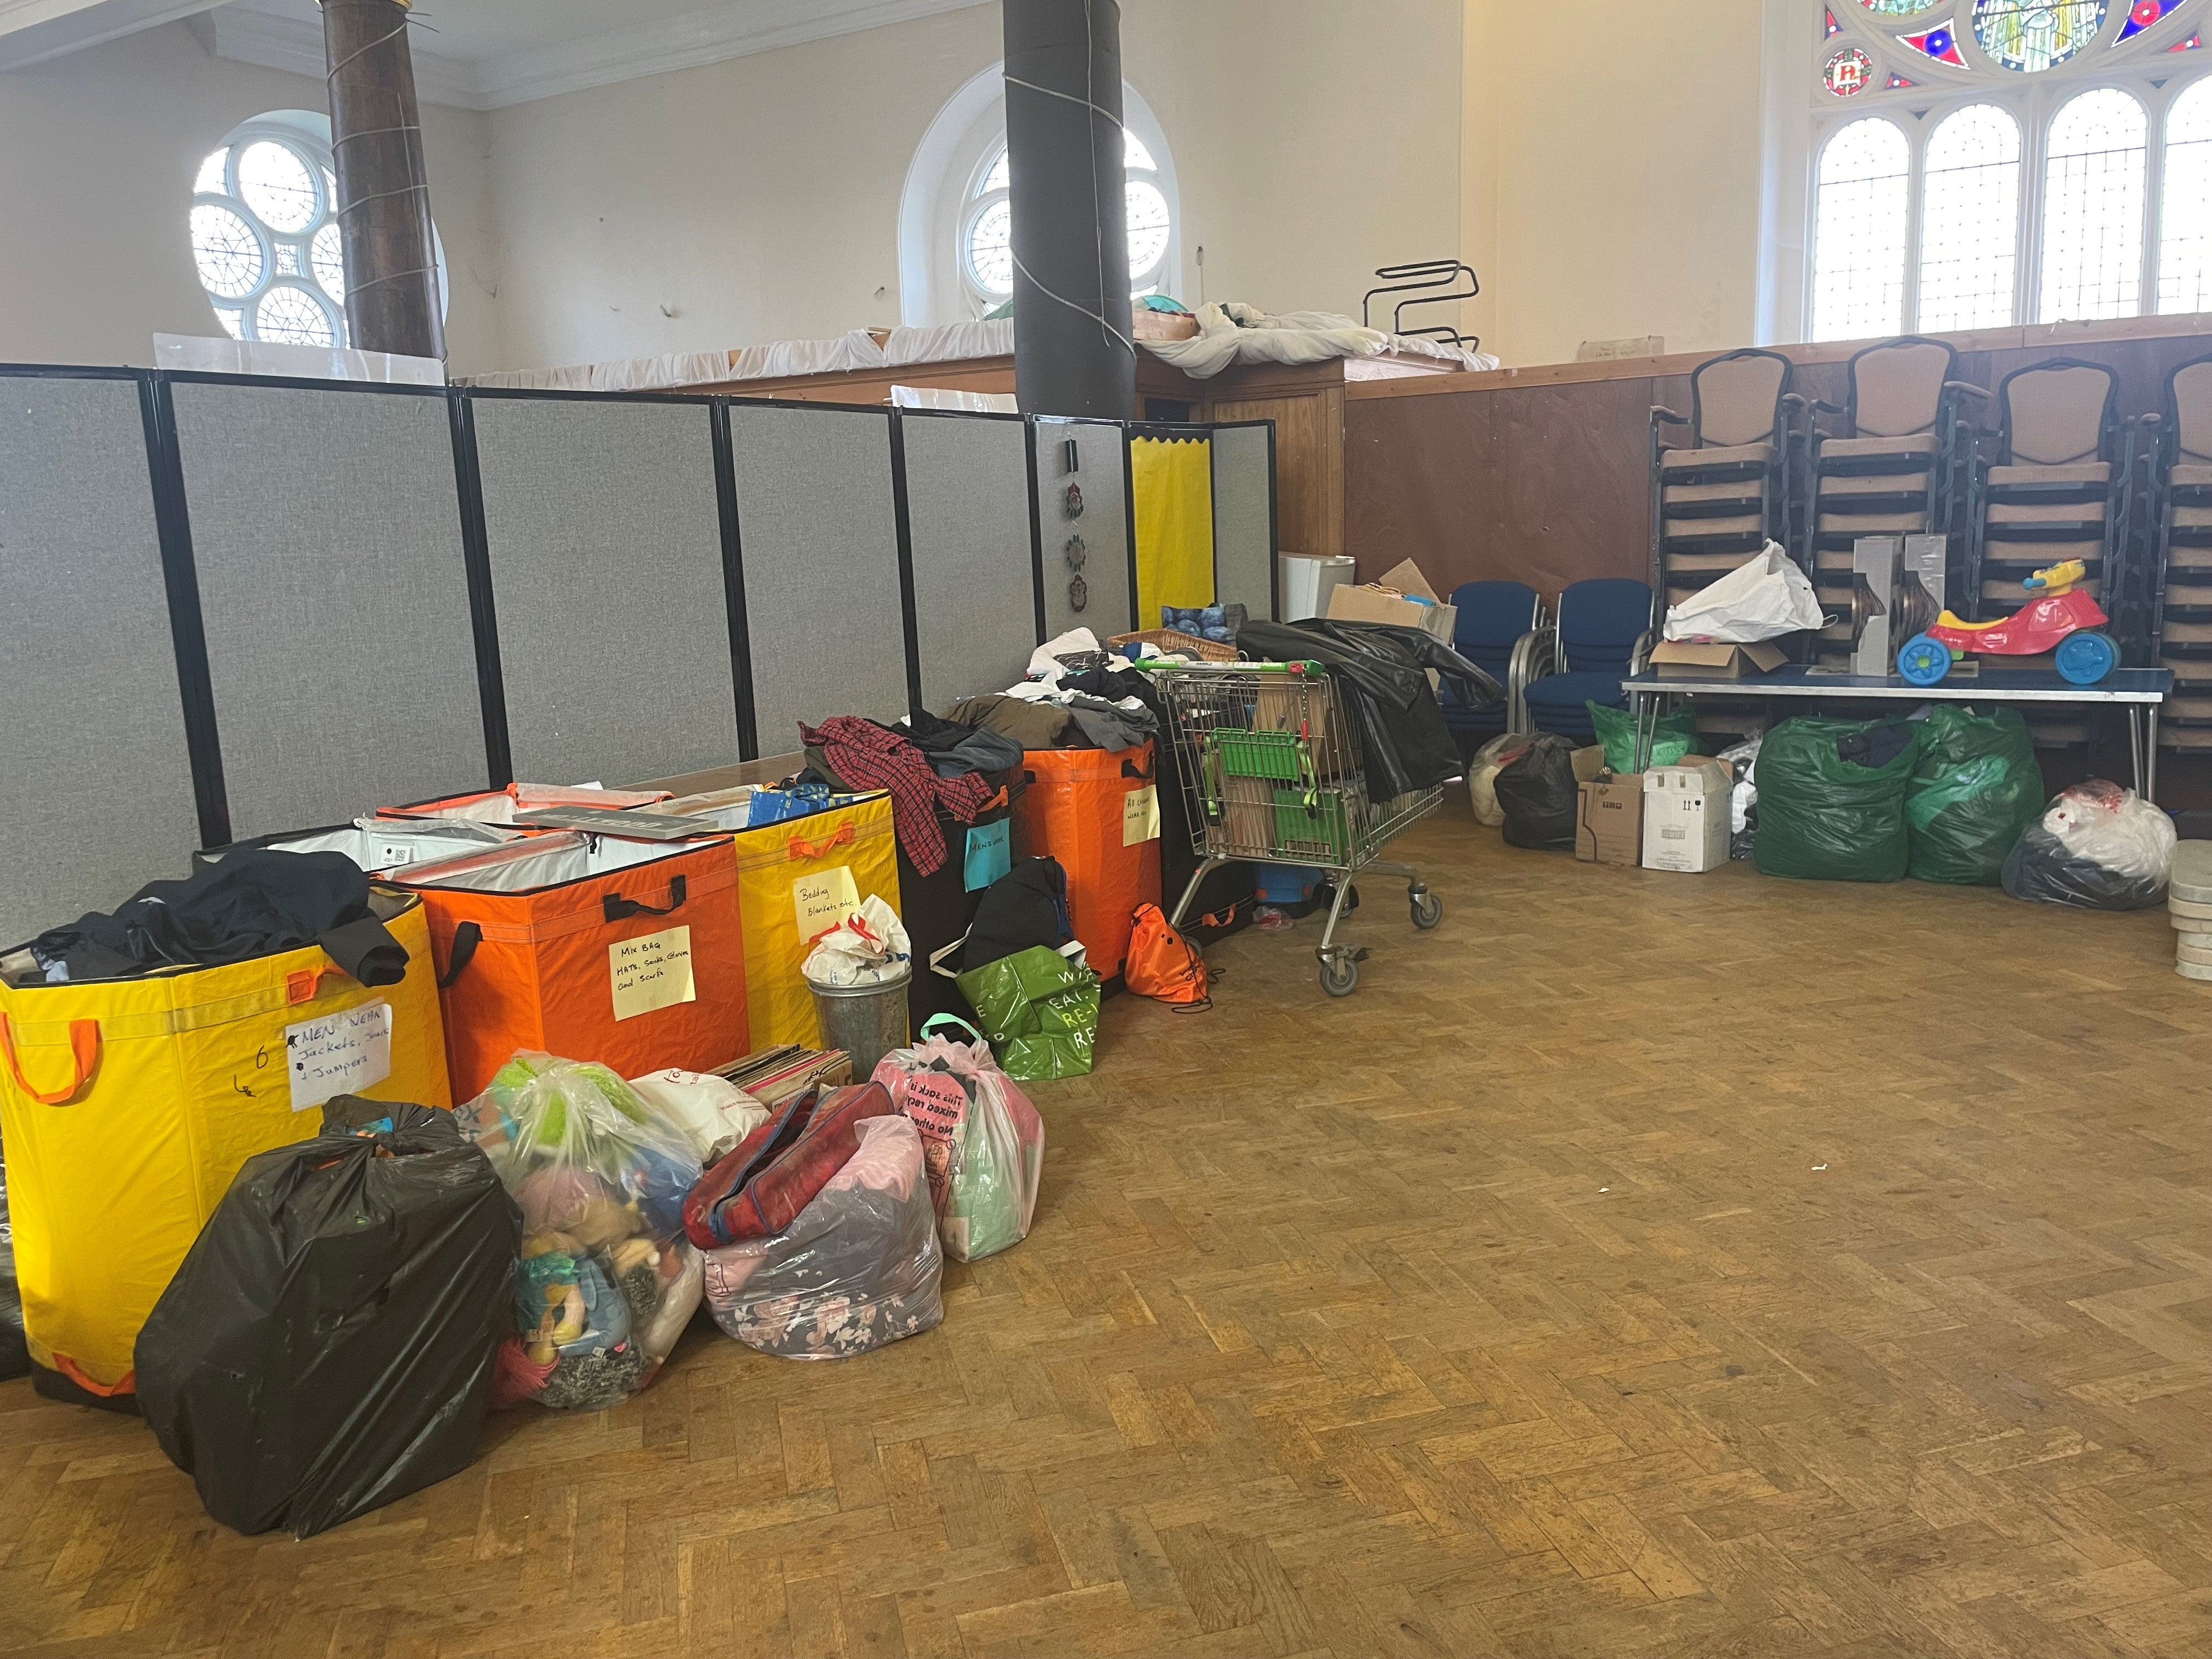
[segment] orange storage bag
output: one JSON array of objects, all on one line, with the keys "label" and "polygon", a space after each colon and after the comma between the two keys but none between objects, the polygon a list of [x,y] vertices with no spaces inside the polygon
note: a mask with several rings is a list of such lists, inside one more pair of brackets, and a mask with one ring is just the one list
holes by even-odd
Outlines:
[{"label": "orange storage bag", "polygon": [[474,1099],[519,1049],[605,1065],[626,1079],[670,1067],[706,1073],[750,1051],[743,929],[731,839],[715,836],[664,844],[561,830],[444,862],[406,866],[393,881],[425,899],[442,1000],[454,1099]]},{"label": "orange storage bag", "polygon": [[1089,966],[1104,980],[1121,974],[1135,912],[1144,903],[1158,904],[1161,897],[1160,828],[1153,745],[1150,743],[1123,750],[1056,750],[1027,751],[1023,761],[1030,786],[1015,806],[1018,848],[1026,855],[1054,857],[1066,872],[1071,926],[1085,949]]}]

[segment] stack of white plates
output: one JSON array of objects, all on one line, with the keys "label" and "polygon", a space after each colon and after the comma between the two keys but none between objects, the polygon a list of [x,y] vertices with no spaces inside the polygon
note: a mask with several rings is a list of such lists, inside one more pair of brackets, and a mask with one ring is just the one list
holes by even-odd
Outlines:
[{"label": "stack of white plates", "polygon": [[2182,841],[2176,848],[2169,891],[2169,915],[2177,939],[2177,973],[2193,979],[2212,981],[2212,841]]}]

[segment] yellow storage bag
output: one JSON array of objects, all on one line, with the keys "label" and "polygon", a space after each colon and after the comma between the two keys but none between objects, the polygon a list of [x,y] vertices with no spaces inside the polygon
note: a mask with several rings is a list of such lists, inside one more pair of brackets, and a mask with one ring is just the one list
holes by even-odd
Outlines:
[{"label": "yellow storage bag", "polygon": [[420,900],[378,889],[377,910],[409,957],[401,983],[367,988],[345,975],[318,945],[233,964],[119,980],[0,987],[0,1128],[26,1332],[39,1391],[63,1399],[114,1399],[132,1393],[133,1348],[142,1325],[242,1164],[255,1154],[316,1134],[323,1101],[339,1093],[450,1107],[444,1037],[426,914]]},{"label": "yellow storage bag", "polygon": [[816,1006],[800,969],[816,939],[836,926],[871,894],[880,896],[896,913],[901,909],[892,803],[888,794],[876,793],[824,812],[739,832],[734,837],[742,917],[750,1041],[755,1049],[793,1044],[819,1048],[821,1038]]}]

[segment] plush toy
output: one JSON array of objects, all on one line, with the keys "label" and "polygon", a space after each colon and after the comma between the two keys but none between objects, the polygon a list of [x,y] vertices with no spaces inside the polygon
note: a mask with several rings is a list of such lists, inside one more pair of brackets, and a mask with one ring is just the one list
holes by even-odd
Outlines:
[{"label": "plush toy", "polygon": [[616,1292],[604,1269],[594,1258],[548,1250],[526,1255],[518,1291],[518,1324],[527,1334],[527,1356],[534,1365],[622,1346],[629,1338],[630,1314],[627,1299]]}]

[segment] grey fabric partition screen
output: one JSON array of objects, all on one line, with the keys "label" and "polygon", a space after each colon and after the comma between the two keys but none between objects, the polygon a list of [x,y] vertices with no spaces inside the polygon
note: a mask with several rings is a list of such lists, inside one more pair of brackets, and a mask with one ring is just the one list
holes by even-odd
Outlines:
[{"label": "grey fabric partition screen", "polygon": [[10,946],[90,909],[111,909],[149,880],[185,876],[198,834],[186,734],[172,646],[139,387],[133,380],[0,376],[0,660],[9,665],[0,737],[0,769],[7,805],[0,817],[0,947]]},{"label": "grey fabric partition screen", "polygon": [[369,808],[484,786],[488,764],[447,403],[444,395],[177,380],[172,392],[233,836],[240,838],[342,821]]},{"label": "grey fabric partition screen", "polygon": [[1000,690],[1022,678],[1036,642],[1036,595],[1024,428],[1018,420],[908,413],[903,417],[918,649],[924,706],[937,713],[963,696]]},{"label": "grey fabric partition screen", "polygon": [[842,714],[889,720],[908,712],[908,691],[900,564],[892,487],[889,413],[732,401],[730,417],[758,745],[763,757],[791,754],[800,747],[796,725]]},{"label": "grey fabric partition screen", "polygon": [[[1048,636],[1055,636],[1078,627],[1088,627],[1102,641],[1132,627],[1134,604],[1125,430],[1119,424],[1041,417],[1033,425],[1038,468],[1039,513]],[[1079,611],[1073,604],[1066,544],[1079,535],[1083,542],[1084,606]],[[1085,507],[1080,517],[1070,517],[1066,499],[1070,484],[1079,486]],[[1070,440],[1077,446],[1076,465],[1071,471],[1066,454]]]},{"label": "grey fabric partition screen", "polygon": [[1261,423],[1217,427],[1212,435],[1212,495],[1218,599],[1222,604],[1243,604],[1255,618],[1274,617],[1275,544],[1272,424]]},{"label": "grey fabric partition screen", "polygon": [[474,399],[474,417],[513,769],[517,778],[535,782],[633,781],[731,765],[740,758],[710,410],[707,404],[486,398]]}]

